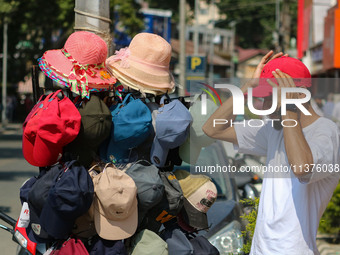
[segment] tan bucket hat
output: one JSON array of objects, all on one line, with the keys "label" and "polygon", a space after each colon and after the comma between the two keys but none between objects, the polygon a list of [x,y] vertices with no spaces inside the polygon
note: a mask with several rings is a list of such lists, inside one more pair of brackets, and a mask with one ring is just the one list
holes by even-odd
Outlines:
[{"label": "tan bucket hat", "polygon": [[169,66],[171,57],[171,46],[165,39],[158,35],[150,33],[138,33],[132,40],[129,47],[121,49],[112,56],[107,59],[106,64],[110,72],[124,85],[145,93],[160,94],[169,93],[173,92],[175,84],[174,79],[169,70]]}]

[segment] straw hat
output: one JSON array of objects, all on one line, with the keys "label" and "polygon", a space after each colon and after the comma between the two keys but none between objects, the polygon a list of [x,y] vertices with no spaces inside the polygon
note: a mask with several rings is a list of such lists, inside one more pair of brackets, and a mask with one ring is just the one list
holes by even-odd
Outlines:
[{"label": "straw hat", "polygon": [[171,45],[164,39],[156,34],[146,33],[138,33],[132,40],[129,46],[118,51],[112,56],[107,59],[106,63],[109,70],[122,84],[145,93],[151,93],[156,95],[173,92],[175,84],[174,79],[169,70],[169,65],[171,57]]},{"label": "straw hat", "polygon": [[70,87],[71,91],[84,97],[89,97],[89,92],[106,90],[117,82],[116,78],[109,73],[105,65],[108,50],[105,41],[100,37],[94,33],[83,31],[79,31],[71,34],[68,38],[63,48],[46,51],[39,60],[39,66],[46,76],[67,87]]}]

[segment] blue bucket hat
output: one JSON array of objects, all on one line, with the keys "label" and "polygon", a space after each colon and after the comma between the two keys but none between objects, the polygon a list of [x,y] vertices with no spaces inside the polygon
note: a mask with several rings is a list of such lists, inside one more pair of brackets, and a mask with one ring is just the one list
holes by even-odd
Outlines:
[{"label": "blue bucket hat", "polygon": [[186,107],[178,100],[173,100],[164,106],[164,100],[169,96],[165,95],[161,98],[160,105],[163,105],[163,106],[159,108],[157,114],[155,124],[156,134],[152,145],[151,152],[151,162],[159,167],[164,167],[165,165],[169,150],[177,147],[183,144],[188,136],[190,126],[192,122],[192,117],[190,113]]},{"label": "blue bucket hat", "polygon": [[101,158],[108,162],[119,163],[129,162],[131,149],[135,148],[144,142],[150,134],[152,120],[151,113],[147,106],[139,99],[135,99],[131,94],[127,94],[122,103],[115,105],[110,108],[112,117],[113,126],[112,126],[110,139],[104,144],[100,151]]},{"label": "blue bucket hat", "polygon": [[74,225],[76,219],[88,211],[92,203],[94,194],[94,188],[92,180],[87,170],[76,161],[71,161],[66,163],[62,172],[55,179],[54,184],[50,189],[47,199],[41,211],[40,220],[41,224],[48,234],[57,239],[67,239]]}]

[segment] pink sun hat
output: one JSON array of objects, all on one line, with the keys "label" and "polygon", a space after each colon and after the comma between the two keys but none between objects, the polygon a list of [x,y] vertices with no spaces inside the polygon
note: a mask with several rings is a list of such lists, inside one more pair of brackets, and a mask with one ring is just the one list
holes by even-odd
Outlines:
[{"label": "pink sun hat", "polygon": [[259,85],[253,89],[253,97],[266,97],[272,95],[272,86],[267,82],[267,78],[277,84],[277,81],[271,71],[278,69],[292,77],[296,87],[311,87],[311,75],[307,67],[299,60],[295,58],[283,56],[284,57],[277,58],[272,60],[265,65],[261,73],[259,81]]},{"label": "pink sun hat", "polygon": [[143,92],[156,94],[160,94],[173,91],[175,84],[174,79],[169,70],[172,49],[170,44],[165,39],[158,35],[150,33],[138,33],[132,40],[129,46],[118,51],[112,56],[107,59],[107,66],[114,76],[124,85]]},{"label": "pink sun hat", "polygon": [[105,62],[107,57],[108,50],[105,41],[99,36],[93,33],[85,31],[79,31],[71,34],[62,49],[47,50],[39,60],[39,66],[45,75],[63,85],[70,88],[71,91],[83,97],[89,97],[89,92],[92,91],[98,92],[107,90],[117,82],[117,79],[108,72]]}]

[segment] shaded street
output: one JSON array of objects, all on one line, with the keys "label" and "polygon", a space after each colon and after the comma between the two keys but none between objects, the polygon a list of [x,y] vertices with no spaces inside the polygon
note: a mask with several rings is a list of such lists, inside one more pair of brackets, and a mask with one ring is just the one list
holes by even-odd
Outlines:
[{"label": "shaded street", "polygon": [[[22,144],[21,140],[22,134],[21,124],[9,124],[6,128],[6,130],[0,128],[0,209],[8,214],[15,219],[19,216],[21,207],[19,196],[19,190],[24,181],[38,173],[38,168],[32,166],[26,162],[22,154],[21,144]],[[12,239],[11,235],[6,231],[0,229],[0,248],[1,254],[15,254],[17,244]],[[7,225],[3,222],[0,222],[2,224]]]}]

